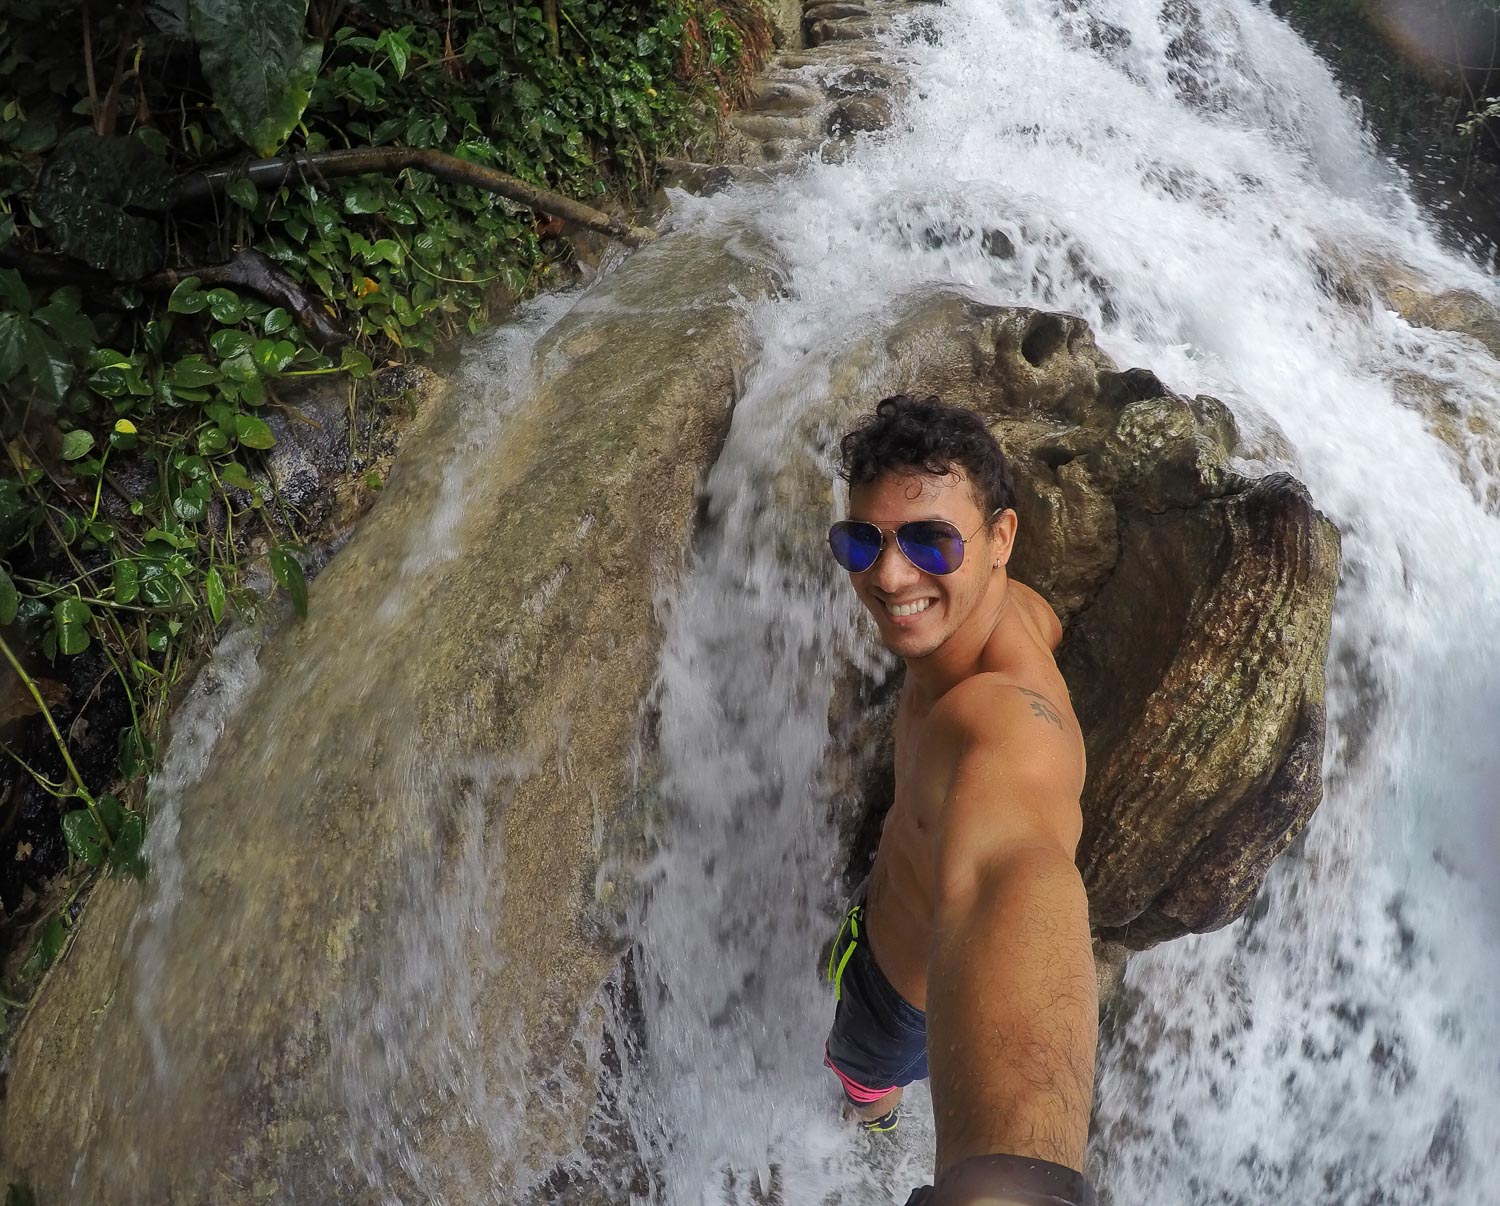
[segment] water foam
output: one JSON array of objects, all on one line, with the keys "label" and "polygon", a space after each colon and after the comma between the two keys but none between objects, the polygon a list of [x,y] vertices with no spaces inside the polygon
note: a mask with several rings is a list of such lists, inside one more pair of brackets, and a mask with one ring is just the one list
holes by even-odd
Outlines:
[{"label": "water foam", "polygon": [[626,1086],[653,1178],[649,1198],[671,1202],[897,1202],[930,1166],[930,1117],[882,1150],[838,1127],[818,1057],[831,1006],[816,981],[817,946],[833,916],[835,847],[820,770],[829,755],[829,684],[851,661],[874,662],[851,603],[793,541],[762,470],[811,451],[795,421],[829,357],[929,283],[962,283],[986,300],[1064,309],[1086,317],[1119,363],[1151,367],[1177,390],[1222,396],[1258,438],[1244,468],[1293,468],[1344,532],[1346,565],[1330,658],[1328,797],[1302,845],[1276,870],[1252,917],[1218,934],[1170,945],[1132,963],[1125,1010],[1105,1036],[1091,1167],[1111,1202],[1476,1201],[1500,1195],[1482,1136],[1500,1134],[1492,866],[1497,810],[1492,723],[1500,648],[1487,623],[1500,601],[1500,530],[1482,449],[1444,444],[1409,387],[1413,376],[1440,383],[1448,408],[1466,416],[1500,417],[1500,365],[1472,339],[1416,328],[1378,302],[1370,266],[1388,264],[1430,289],[1467,288],[1496,300],[1495,280],[1441,245],[1317,58],[1275,16],[1247,0],[958,0],[920,13],[927,37],[892,41],[915,81],[902,124],[836,164],[817,164],[764,192],[680,201],[679,222],[757,227],[792,265],[787,296],[756,315],[762,347],[708,490],[712,522],[669,621],[658,696],[664,808],[634,959],[642,985],[642,1055]]}]

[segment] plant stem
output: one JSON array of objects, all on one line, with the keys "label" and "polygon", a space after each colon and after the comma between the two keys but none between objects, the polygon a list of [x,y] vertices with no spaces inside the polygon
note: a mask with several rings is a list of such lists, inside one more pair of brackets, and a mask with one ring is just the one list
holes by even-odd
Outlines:
[{"label": "plant stem", "polygon": [[51,732],[67,768],[76,786],[75,795],[84,802],[97,827],[105,849],[113,848],[113,840],[93,797],[89,792],[51,713],[37,685],[21,664],[4,638],[0,636],[0,651],[30,692]]},{"label": "plant stem", "polygon": [[29,675],[4,639],[0,636],[0,651],[31,694],[52,734],[68,770],[77,788],[78,794],[92,806],[92,801],[64,740],[35,680]]},{"label": "plant stem", "polygon": [[22,1009],[28,1008],[30,1004],[30,1000],[24,1001],[17,1000],[0,990],[0,1006]]},{"label": "plant stem", "polygon": [[[77,597],[84,603],[112,610],[143,614],[177,614],[194,610],[191,605],[183,604],[160,606],[140,606],[132,604],[125,604],[92,596],[87,596],[77,593]],[[35,597],[42,598],[71,593],[65,585],[38,593]],[[18,578],[16,580],[29,586],[48,587],[52,584],[33,579]]]}]

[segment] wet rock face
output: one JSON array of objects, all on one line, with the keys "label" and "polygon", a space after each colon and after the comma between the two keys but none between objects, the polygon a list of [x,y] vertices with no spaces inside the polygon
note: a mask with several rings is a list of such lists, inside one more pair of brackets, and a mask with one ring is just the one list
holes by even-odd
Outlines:
[{"label": "wet rock face", "polygon": [[[1229,468],[1237,437],[1232,416],[1215,398],[1176,396],[1147,370],[1120,371],[1099,351],[1086,324],[1072,316],[982,305],[941,294],[914,308],[885,339],[891,360],[905,366],[898,388],[933,393],[984,412],[1013,463],[1021,528],[1010,570],[1052,602],[1067,630],[1057,655],[1087,739],[1089,770],[1083,801],[1085,832],[1078,854],[1099,939],[1133,949],[1229,923],[1248,907],[1273,860],[1301,830],[1321,798],[1324,666],[1339,559],[1339,537],[1299,483],[1283,473],[1247,482]],[[888,805],[889,780],[867,765],[856,770],[876,814]],[[882,749],[890,710],[882,709],[857,741],[862,750]],[[877,824],[861,822],[852,871],[866,867]]]},{"label": "wet rock face", "polygon": [[[502,1187],[572,1151],[595,1093],[580,1053],[599,1041],[594,998],[620,955],[594,892],[602,844],[636,815],[631,763],[640,709],[656,668],[659,634],[652,590],[676,579],[692,535],[696,485],[725,438],[745,342],[746,306],[777,288],[773,254],[752,241],[677,233],[638,253],[546,331],[531,353],[546,367],[514,415],[477,401],[493,367],[479,359],[408,446],[372,511],[314,583],[307,619],[283,627],[255,657],[256,676],[180,810],[176,898],[160,921],[150,916],[168,875],[100,882],[68,955],[50,974],[17,1038],[0,1104],[0,1177],[29,1182],[40,1201],[109,1204],[512,1200]],[[442,1114],[453,1076],[469,1077],[524,1123],[504,1131],[465,1111]],[[298,463],[313,467],[341,453],[340,438],[330,431]]]},{"label": "wet rock face", "polygon": [[1089,774],[1084,798],[1086,829],[1079,856],[1098,936],[1138,950],[1181,934],[1220,928],[1246,909],[1272,861],[1301,830],[1321,796],[1322,673],[1338,560],[1338,537],[1294,479],[1278,473],[1237,492],[1157,514],[1134,512],[1123,517],[1119,559],[1105,586],[1071,626],[1058,655],[1089,745]]}]

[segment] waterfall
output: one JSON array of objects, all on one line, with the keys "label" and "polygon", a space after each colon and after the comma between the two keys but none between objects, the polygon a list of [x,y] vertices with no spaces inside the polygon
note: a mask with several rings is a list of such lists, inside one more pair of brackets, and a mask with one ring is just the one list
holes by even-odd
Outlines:
[{"label": "waterfall", "polygon": [[[636,1200],[696,1202],[898,1202],[930,1172],[931,1118],[919,1093],[895,1142],[853,1135],[837,1118],[834,1084],[818,1062],[832,1007],[815,969],[837,908],[827,714],[836,679],[852,665],[876,675],[884,664],[852,600],[768,491],[769,469],[800,457],[830,467],[797,416],[828,383],[831,360],[925,286],[958,282],[983,300],[1061,309],[1085,316],[1118,363],[1150,367],[1179,393],[1210,392],[1230,403],[1247,438],[1242,470],[1291,469],[1343,532],[1345,563],[1330,654],[1327,797],[1304,838],[1276,869],[1251,915],[1217,934],[1177,942],[1134,959],[1102,1045],[1090,1171],[1114,1203],[1468,1202],[1500,1198],[1492,1141],[1500,1131],[1500,897],[1491,865],[1500,850],[1500,632],[1500,521],[1481,437],[1435,435],[1412,382],[1436,383],[1453,414],[1500,421],[1500,364],[1473,339],[1415,327],[1339,279],[1391,264],[1429,288],[1500,294],[1484,268],[1443,247],[1324,66],[1282,21],[1249,0],[953,0],[899,17],[889,43],[912,77],[911,95],[894,129],[773,185],[678,203],[678,224],[745,225],[773,242],[791,268],[785,295],[755,313],[759,349],[708,487],[707,522],[686,584],[664,607],[667,636],[655,692],[661,801],[644,895],[632,920],[638,1017],[617,1020],[620,1044],[634,1054],[619,1091],[650,1174]],[[994,230],[1008,236],[1014,255],[992,256]]]},{"label": "waterfall", "polygon": [[[1135,957],[1103,1032],[1089,1169],[1108,1204],[1500,1202],[1500,960],[1500,740],[1500,362],[1474,338],[1418,326],[1385,307],[1382,278],[1500,301],[1494,270],[1445,247],[1322,64],[1286,25],[1255,0],[951,0],[898,6],[882,51],[909,79],[894,125],[783,173],[709,197],[674,196],[670,235],[587,287],[543,299],[469,346],[457,388],[414,433],[376,506],[317,580],[308,617],[270,637],[232,636],[181,713],[156,792],[149,884],[100,883],[83,932],[31,1015],[62,1019],[17,1040],[0,1111],[33,1127],[17,1147],[67,1200],[622,1203],[655,1206],[898,1204],[933,1171],[930,1097],[917,1085],[895,1136],[867,1136],[844,1122],[821,1053],[833,1006],[818,965],[841,908],[842,824],[855,793],[846,716],[895,669],[820,540],[843,503],[832,481],[830,397],[870,404],[891,373],[879,336],[932,289],[1081,315],[1116,362],[1229,404],[1242,431],[1241,472],[1293,471],[1343,532],[1344,569],[1330,645],[1325,803],[1242,921]],[[733,420],[692,514],[694,476],[718,443],[730,391]],[[802,67],[815,84],[849,69]]]}]

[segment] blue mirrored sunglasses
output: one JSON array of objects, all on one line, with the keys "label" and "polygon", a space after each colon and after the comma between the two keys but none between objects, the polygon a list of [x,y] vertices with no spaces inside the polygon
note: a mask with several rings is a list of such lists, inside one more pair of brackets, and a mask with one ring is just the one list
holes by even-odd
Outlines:
[{"label": "blue mirrored sunglasses", "polygon": [[963,563],[966,544],[1005,509],[1001,508],[992,513],[970,536],[964,537],[954,525],[944,520],[918,520],[905,523],[892,530],[865,521],[845,520],[833,524],[829,531],[829,545],[835,560],[846,570],[853,573],[863,572],[876,563],[884,547],[886,531],[892,531],[898,548],[912,565],[923,572],[934,575],[945,575],[956,571]]}]

